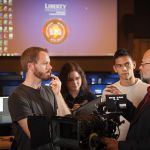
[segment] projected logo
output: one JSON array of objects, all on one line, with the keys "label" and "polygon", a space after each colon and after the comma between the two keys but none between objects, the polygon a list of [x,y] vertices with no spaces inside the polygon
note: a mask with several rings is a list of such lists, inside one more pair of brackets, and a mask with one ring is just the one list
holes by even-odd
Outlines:
[{"label": "projected logo", "polygon": [[66,38],[68,33],[66,24],[60,19],[53,19],[49,21],[44,25],[43,30],[43,32],[44,36],[49,43],[56,44],[62,43]]}]

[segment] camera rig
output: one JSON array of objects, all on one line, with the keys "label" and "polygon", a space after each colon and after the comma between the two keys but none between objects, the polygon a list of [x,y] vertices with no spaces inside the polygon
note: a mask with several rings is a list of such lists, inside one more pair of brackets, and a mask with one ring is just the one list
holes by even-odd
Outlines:
[{"label": "camera rig", "polygon": [[[120,135],[116,133],[117,129],[119,134],[119,127],[123,122],[120,121],[120,116],[123,112],[126,107],[126,95],[107,95],[106,98],[106,102],[102,102],[96,105],[93,110],[91,114],[83,115],[82,114],[82,110],[78,115],[62,117],[56,116],[52,118],[51,129],[51,135],[53,144],[57,146],[63,147],[67,149],[84,150],[101,150],[105,147],[104,146],[100,141],[101,136],[102,137],[107,137],[116,138],[116,140],[119,136]],[[86,107],[86,105],[82,107]]]}]

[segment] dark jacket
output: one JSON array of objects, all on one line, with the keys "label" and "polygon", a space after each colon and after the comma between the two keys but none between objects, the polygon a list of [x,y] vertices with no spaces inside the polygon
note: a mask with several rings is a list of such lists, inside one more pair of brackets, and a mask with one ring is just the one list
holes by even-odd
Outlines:
[{"label": "dark jacket", "polygon": [[[127,110],[124,114],[124,117],[128,119],[130,122],[131,123],[130,126],[127,136],[126,141],[120,141],[119,144],[119,149],[117,150],[150,150],[150,101],[145,105],[141,111],[140,107],[137,108],[137,111],[134,107],[129,101],[128,103]],[[150,92],[148,92],[149,96],[150,94]],[[150,95],[149,97],[150,100]]]},{"label": "dark jacket", "polygon": [[80,104],[81,106],[97,98],[93,93],[89,92],[85,92],[81,90],[76,98],[73,98],[68,92],[66,93],[62,93],[63,96],[69,108],[72,109],[75,103],[76,104]]}]

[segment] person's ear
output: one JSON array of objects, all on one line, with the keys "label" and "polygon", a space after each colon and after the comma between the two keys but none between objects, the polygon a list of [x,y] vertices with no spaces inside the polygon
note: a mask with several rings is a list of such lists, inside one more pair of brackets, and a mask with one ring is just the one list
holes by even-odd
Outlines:
[{"label": "person's ear", "polygon": [[133,66],[134,70],[136,67],[136,63],[137,62],[133,61]]},{"label": "person's ear", "polygon": [[113,65],[113,70],[114,68],[115,73],[119,73],[118,72],[115,65]]},{"label": "person's ear", "polygon": [[28,63],[27,68],[28,66],[28,70],[33,70],[34,64],[32,63]]}]

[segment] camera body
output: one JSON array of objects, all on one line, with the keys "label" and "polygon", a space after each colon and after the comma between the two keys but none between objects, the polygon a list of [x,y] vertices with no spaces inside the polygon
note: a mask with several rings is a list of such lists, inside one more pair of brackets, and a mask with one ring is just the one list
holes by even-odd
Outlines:
[{"label": "camera body", "polygon": [[127,95],[123,94],[121,95],[106,95],[106,106],[108,111],[111,112],[122,113],[122,112],[126,107],[126,99],[127,101],[126,96]]},{"label": "camera body", "polygon": [[119,136],[116,132],[117,128],[119,131],[119,126],[123,123],[121,122],[120,121],[120,116],[125,108],[126,108],[126,95],[108,95],[110,96],[106,96],[106,102],[98,104],[90,115],[85,115],[62,117],[56,116],[52,118],[51,128],[51,132],[52,142],[57,146],[64,147],[68,149],[83,150],[100,150],[104,148],[104,145],[100,142],[100,138],[103,137],[107,137],[116,138]]}]

